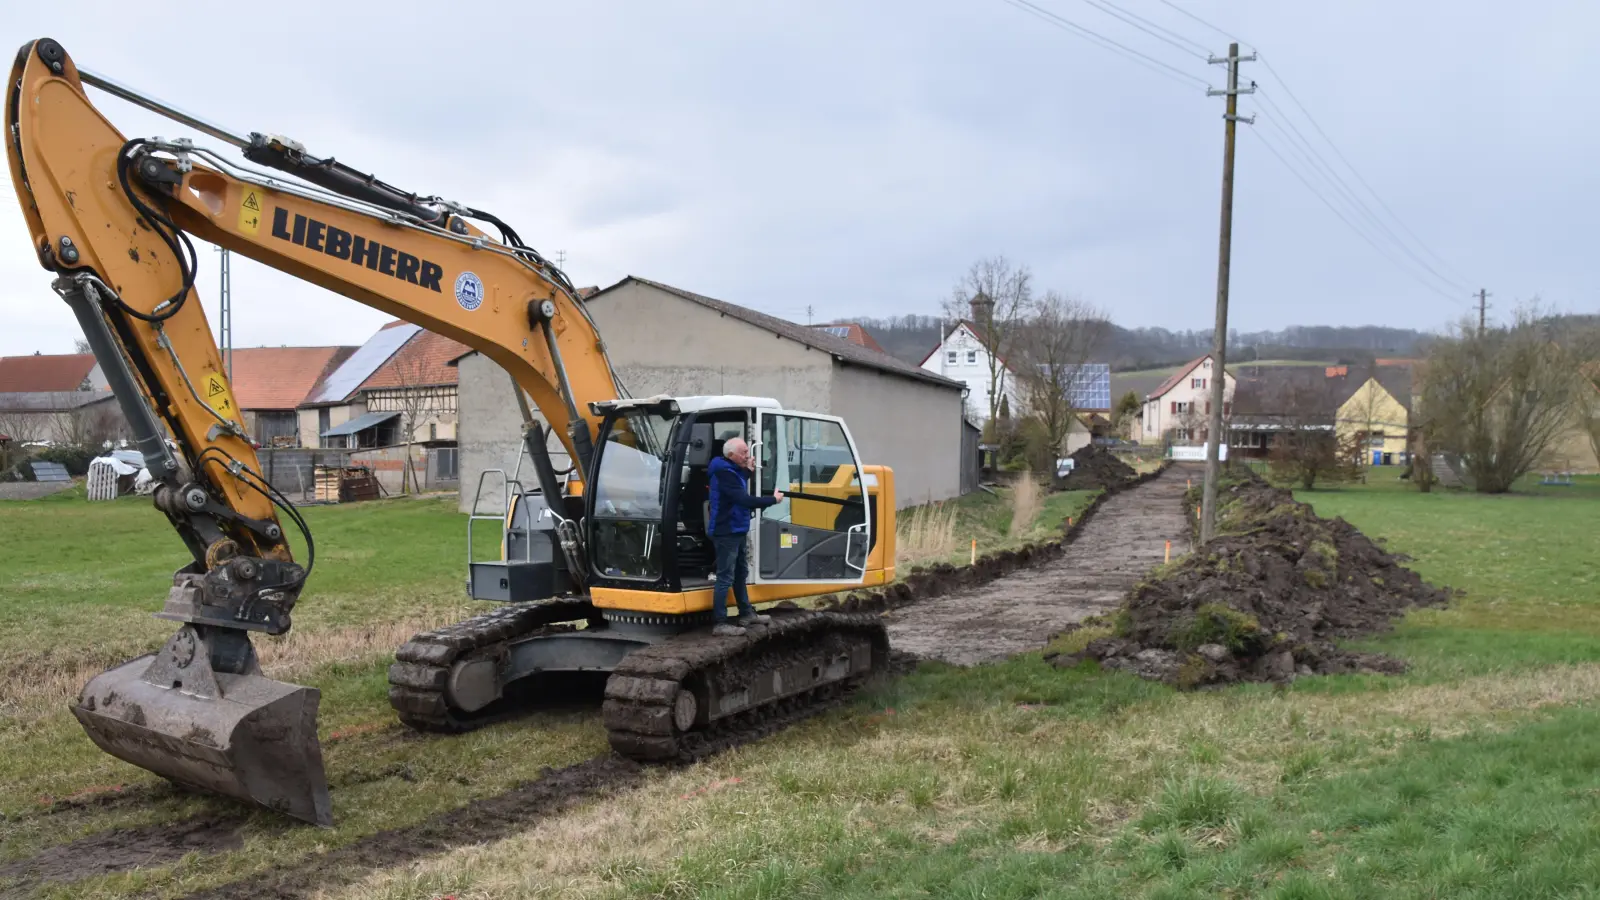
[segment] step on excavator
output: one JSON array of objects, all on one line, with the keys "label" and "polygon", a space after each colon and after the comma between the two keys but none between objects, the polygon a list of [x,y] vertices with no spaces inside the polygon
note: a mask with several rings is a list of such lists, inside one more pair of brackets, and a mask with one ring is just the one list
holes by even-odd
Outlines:
[{"label": "step on excavator", "polygon": [[[714,555],[707,531],[708,464],[730,437],[744,438],[753,449],[752,493],[786,495],[752,523],[751,600],[771,603],[889,582],[894,577],[894,479],[889,467],[863,464],[845,421],[786,409],[773,399],[746,396],[630,397],[619,382],[599,333],[568,277],[495,215],[437,197],[407,192],[281,136],[231,131],[77,65],[57,41],[40,38],[19,50],[5,94],[5,140],[10,172],[39,260],[83,330],[155,482],[153,504],[177,532],[191,559],[176,571],[159,616],[179,626],[160,649],[90,679],[70,708],[90,739],[106,752],[181,785],[242,799],[324,827],[334,821],[317,729],[319,690],[267,678],[257,659],[251,635],[284,635],[315,566],[315,543],[305,518],[262,471],[195,288],[195,237],[466,344],[509,372],[525,428],[523,457],[498,484],[477,483],[478,496],[504,493],[501,527],[500,558],[475,561],[467,522],[467,591],[495,610],[415,637],[396,650],[388,695],[399,720],[420,731],[462,733],[527,709],[532,687],[568,672],[605,678],[602,719],[614,751],[639,761],[677,761],[774,729],[836,700],[887,665],[887,635],[877,618],[778,603],[769,622],[735,638],[711,633]],[[89,86],[174,120],[204,139],[127,138],[89,101]],[[207,137],[242,152],[242,161],[200,143]],[[294,525],[303,559],[292,550],[284,522]]]}]

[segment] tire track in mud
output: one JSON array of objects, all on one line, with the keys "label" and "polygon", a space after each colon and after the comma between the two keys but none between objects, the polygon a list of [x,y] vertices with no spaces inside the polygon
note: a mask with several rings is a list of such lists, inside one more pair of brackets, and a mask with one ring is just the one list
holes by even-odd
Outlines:
[{"label": "tire track in mud", "polygon": [[586,802],[626,792],[642,783],[647,768],[612,754],[548,771],[541,777],[499,795],[475,801],[405,827],[383,831],[282,868],[253,875],[239,881],[186,895],[182,900],[299,900],[321,890],[350,885],[372,872],[469,844],[489,842],[514,835],[545,819]]},{"label": "tire track in mud", "polygon": [[[846,608],[883,610],[890,633],[892,660],[883,678],[897,678],[913,669],[917,659],[940,659],[964,666],[1044,646],[1051,635],[1092,614],[1110,609],[1145,572],[1161,562],[1165,540],[1188,543],[1181,500],[1187,471],[1173,468],[1107,496],[1053,552],[1012,554],[1005,563],[983,562],[946,588],[843,603]],[[186,895],[182,900],[286,900],[311,896],[320,890],[353,883],[371,873],[466,845],[503,839],[586,802],[614,797],[640,786],[652,769],[678,766],[645,766],[610,753],[553,770],[502,794],[470,802],[409,825],[372,834],[326,852],[297,859],[280,868]],[[22,897],[43,886],[174,862],[188,852],[221,853],[238,847],[243,819],[209,814],[179,822],[93,834],[0,867],[0,879],[23,879],[14,886],[0,887],[0,898]],[[761,728],[728,746],[760,739],[770,730]]]},{"label": "tire track in mud", "polygon": [[61,883],[175,862],[191,852],[211,854],[238,849],[242,844],[242,818],[201,817],[176,824],[169,823],[101,832],[46,849],[28,858],[0,866],[0,882],[13,882],[0,889],[0,898],[26,897],[46,883]]},{"label": "tire track in mud", "polygon": [[1091,521],[1053,559],[1011,572],[984,585],[921,600],[908,607],[891,610],[885,617],[892,647],[901,652],[964,666],[996,661],[1046,645],[1051,636],[1092,615],[1111,610],[1144,575],[1163,562],[1166,541],[1172,541],[1175,553],[1188,548],[1188,534],[1182,499],[1191,471],[1170,467],[1148,482],[1113,494],[1098,506]]}]

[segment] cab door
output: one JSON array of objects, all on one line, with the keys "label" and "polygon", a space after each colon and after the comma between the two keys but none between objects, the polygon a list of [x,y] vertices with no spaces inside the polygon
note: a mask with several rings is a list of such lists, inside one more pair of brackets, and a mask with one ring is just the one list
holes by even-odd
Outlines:
[{"label": "cab door", "polygon": [[754,532],[752,581],[762,583],[861,583],[865,577],[867,556],[872,543],[872,526],[865,485],[857,475],[860,463],[856,448],[843,421],[835,417],[801,413],[759,411],[755,454],[756,469],[751,488],[762,497],[780,489],[786,495],[781,503],[759,510]]}]

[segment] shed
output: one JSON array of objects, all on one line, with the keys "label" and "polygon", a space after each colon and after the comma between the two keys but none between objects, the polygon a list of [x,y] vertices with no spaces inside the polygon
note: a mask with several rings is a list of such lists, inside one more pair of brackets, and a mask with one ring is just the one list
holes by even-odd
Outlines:
[{"label": "shed", "polygon": [[[898,506],[956,497],[963,491],[963,385],[823,330],[797,324],[728,302],[631,275],[584,300],[604,339],[608,354],[622,382],[633,396],[749,395],[775,397],[785,408],[841,416],[847,423],[866,464],[886,464],[895,471]],[[492,469],[515,470],[521,455],[521,420],[508,374],[481,353],[458,356],[461,509],[471,510],[481,472]],[[499,479],[489,478],[480,511],[498,510]]]}]

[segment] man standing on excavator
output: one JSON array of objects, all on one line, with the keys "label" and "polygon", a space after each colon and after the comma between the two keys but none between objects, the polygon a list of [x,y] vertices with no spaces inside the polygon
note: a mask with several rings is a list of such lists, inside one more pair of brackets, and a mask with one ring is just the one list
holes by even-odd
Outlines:
[{"label": "man standing on excavator", "polygon": [[[712,460],[707,468],[711,486],[709,528],[716,554],[716,576],[712,609],[715,625],[713,633],[722,636],[737,636],[746,634],[745,624],[761,624],[770,620],[768,616],[756,613],[748,598],[746,583],[748,572],[747,536],[753,511],[780,503],[784,494],[778,490],[769,498],[750,494],[747,474],[753,467],[749,446],[742,438],[733,437],[725,442],[721,456]],[[731,587],[739,609],[738,624],[728,624],[726,602]]]}]

